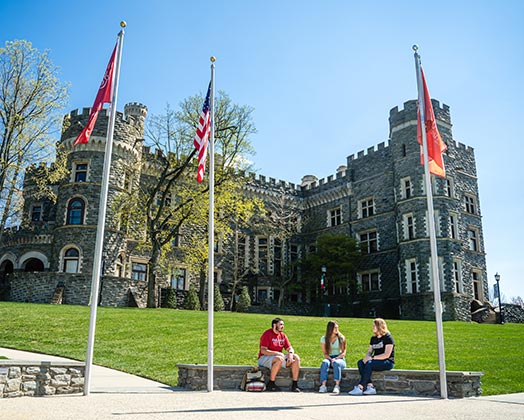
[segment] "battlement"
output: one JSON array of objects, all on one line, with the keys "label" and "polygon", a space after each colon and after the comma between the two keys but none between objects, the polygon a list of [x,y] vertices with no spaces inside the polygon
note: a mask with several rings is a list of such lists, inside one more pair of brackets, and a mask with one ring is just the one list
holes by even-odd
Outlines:
[{"label": "battlement", "polygon": [[[409,121],[416,121],[417,117],[417,100],[411,100],[404,102],[402,110],[397,106],[391,109],[389,117],[390,126],[390,130],[397,126],[405,123]],[[435,99],[431,99],[436,119],[451,125],[450,108],[446,103],[441,105],[439,101]]]},{"label": "battlement", "polygon": [[[137,141],[143,137],[145,119],[147,115],[147,106],[136,102],[125,104],[125,113],[117,111],[115,117],[115,125],[114,138],[115,142],[125,143],[136,150]],[[62,130],[62,141],[76,138],[87,124],[91,110],[88,106],[83,108],[74,110],[64,116]],[[107,127],[109,123],[109,109],[101,109],[91,136],[106,137],[107,133]]]},{"label": "battlement", "polygon": [[372,155],[378,152],[384,152],[390,145],[389,140],[387,144],[385,143],[387,142],[382,142],[375,146],[372,146],[368,148],[364,151],[364,150],[357,152],[356,157],[353,153],[347,157],[347,160],[348,166],[357,159],[367,157],[372,157]]}]

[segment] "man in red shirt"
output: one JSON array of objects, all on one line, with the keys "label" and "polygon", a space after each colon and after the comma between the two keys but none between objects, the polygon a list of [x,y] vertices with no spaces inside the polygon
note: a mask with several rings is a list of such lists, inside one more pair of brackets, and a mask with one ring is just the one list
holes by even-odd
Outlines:
[{"label": "man in red shirt", "polygon": [[[298,381],[300,366],[300,358],[294,351],[285,333],[283,333],[284,325],[284,321],[279,318],[272,319],[272,328],[265,331],[260,338],[260,350],[258,356],[258,365],[270,369],[270,379],[266,389],[270,391],[280,391],[280,389],[275,383],[276,376],[282,366],[291,367],[292,377],[292,384],[291,391],[296,392],[302,392],[298,386]],[[281,352],[285,349],[287,352],[286,356]]]}]

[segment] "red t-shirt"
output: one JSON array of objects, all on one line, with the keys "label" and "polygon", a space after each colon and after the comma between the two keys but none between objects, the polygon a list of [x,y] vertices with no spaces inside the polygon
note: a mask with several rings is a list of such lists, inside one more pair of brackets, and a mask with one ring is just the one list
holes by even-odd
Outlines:
[{"label": "red t-shirt", "polygon": [[[285,333],[276,333],[271,329],[267,329],[262,335],[260,339],[260,347],[266,347],[268,350],[282,352],[283,349],[290,349],[291,345]],[[263,355],[260,350],[258,356],[259,358]]]}]

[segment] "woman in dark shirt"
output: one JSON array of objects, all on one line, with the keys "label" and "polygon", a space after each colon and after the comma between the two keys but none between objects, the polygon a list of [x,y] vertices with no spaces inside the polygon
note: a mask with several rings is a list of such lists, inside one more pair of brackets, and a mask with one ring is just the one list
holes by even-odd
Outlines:
[{"label": "woman in dark shirt", "polygon": [[361,377],[360,382],[348,393],[351,395],[375,395],[376,391],[371,381],[372,371],[378,371],[391,370],[394,366],[394,340],[387,328],[386,322],[380,318],[373,319],[373,335],[370,340],[370,345],[364,358],[358,361],[358,366]]}]

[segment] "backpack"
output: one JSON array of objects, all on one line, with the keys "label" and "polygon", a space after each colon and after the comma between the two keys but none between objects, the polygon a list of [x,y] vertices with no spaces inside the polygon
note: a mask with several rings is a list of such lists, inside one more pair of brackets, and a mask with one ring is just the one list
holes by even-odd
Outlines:
[{"label": "backpack", "polygon": [[254,367],[247,370],[244,374],[240,385],[240,389],[246,391],[253,391],[257,392],[264,391],[266,388],[264,373],[257,367]]}]

